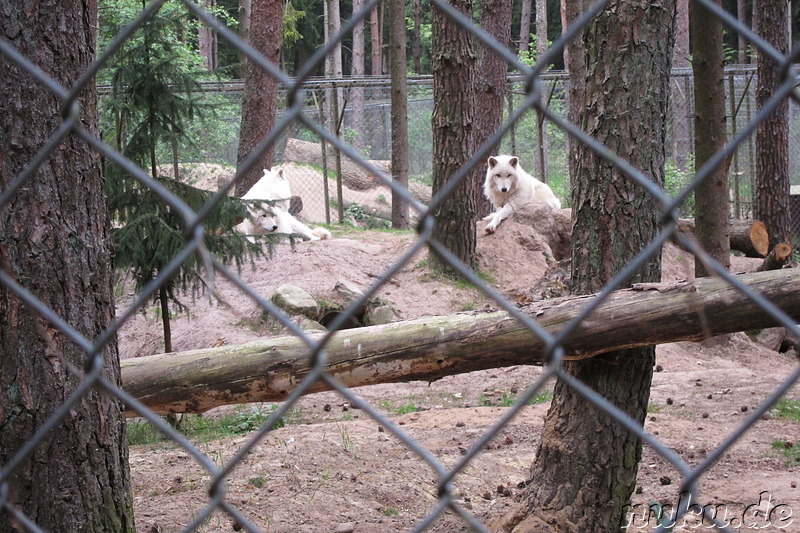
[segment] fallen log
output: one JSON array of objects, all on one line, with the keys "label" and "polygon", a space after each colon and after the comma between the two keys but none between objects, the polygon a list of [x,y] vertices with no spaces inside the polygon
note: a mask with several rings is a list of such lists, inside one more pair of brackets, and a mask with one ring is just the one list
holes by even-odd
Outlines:
[{"label": "fallen log", "polygon": [[[283,155],[285,161],[301,163],[309,163],[319,165],[323,164],[322,149],[320,143],[305,141],[291,137],[287,142]],[[378,177],[369,174],[361,167],[345,156],[342,156],[341,169],[343,183],[348,187],[355,190],[367,190],[382,184]],[[386,160],[372,160],[370,161],[377,169],[389,174],[391,173],[391,162]],[[334,153],[334,147],[329,144],[328,149],[329,154]],[[334,159],[329,155],[328,164]]]},{"label": "fallen log", "polygon": [[[764,223],[757,220],[731,219],[729,220],[730,245],[731,249],[742,252],[748,257],[758,258],[762,258],[766,256],[769,250],[769,235]],[[678,230],[687,233],[695,234],[694,219],[680,219],[678,225]]]},{"label": "fallen log", "polygon": [[786,242],[777,244],[765,259],[758,269],[759,271],[776,270],[783,268],[789,261],[792,255],[792,248],[791,244]]},{"label": "fallen log", "polygon": [[[327,372],[349,387],[391,382],[434,381],[448,375],[515,365],[545,365],[547,344],[506,311],[429,317],[383,325],[341,331],[332,335],[326,346]],[[309,345],[294,336],[235,345],[127,359],[121,362],[123,389],[158,413],[178,412],[199,413],[221,405],[284,400],[310,372]],[[612,350],[687,340],[696,341],[721,334],[776,326],[776,321],[720,278],[702,278],[680,282],[643,284],[615,292],[573,331],[563,346],[568,359],[586,359]],[[800,268],[739,275],[739,280],[800,320]],[[548,332],[555,335],[596,296],[590,295],[534,302],[522,309]],[[318,380],[307,389],[307,393],[329,390],[327,383]],[[317,340],[323,334],[311,334]]]}]

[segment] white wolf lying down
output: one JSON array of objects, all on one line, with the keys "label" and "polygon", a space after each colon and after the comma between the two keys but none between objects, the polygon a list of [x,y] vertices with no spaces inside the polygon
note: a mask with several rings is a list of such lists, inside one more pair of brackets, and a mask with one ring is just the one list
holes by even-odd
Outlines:
[{"label": "white wolf lying down", "polygon": [[[270,170],[265,169],[263,177],[241,198],[252,202],[248,209],[249,217],[235,227],[235,230],[246,235],[261,235],[269,233],[300,235],[305,241],[314,240],[328,239],[332,236],[327,229],[320,227],[311,229],[300,221],[289,212],[289,207],[292,194],[289,182],[283,175],[282,169]],[[274,205],[264,202],[257,202],[257,200],[271,200]]]},{"label": "white wolf lying down", "polygon": [[276,205],[272,206],[266,203],[258,203],[248,207],[249,217],[235,227],[236,231],[246,235],[262,235],[271,233],[280,234],[291,234],[298,235],[305,241],[310,241],[330,239],[331,235],[327,229],[320,227],[311,229],[289,213]]},{"label": "white wolf lying down", "polygon": [[486,233],[493,233],[504,219],[508,217],[514,210],[527,203],[534,202],[546,203],[557,210],[561,208],[560,200],[556,197],[548,185],[538,180],[523,170],[516,156],[504,155],[497,155],[488,158],[488,168],[483,188],[484,194],[492,203],[496,211],[485,218],[488,222],[485,229]]}]

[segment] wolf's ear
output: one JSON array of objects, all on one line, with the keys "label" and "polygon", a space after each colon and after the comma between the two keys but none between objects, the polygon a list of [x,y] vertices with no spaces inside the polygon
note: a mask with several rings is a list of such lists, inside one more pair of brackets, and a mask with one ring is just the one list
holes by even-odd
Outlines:
[{"label": "wolf's ear", "polygon": [[277,171],[277,173],[278,177],[283,178],[284,178],[283,173],[283,169],[281,168],[280,167]]},{"label": "wolf's ear", "polygon": [[492,156],[491,155],[488,159],[488,165],[489,169],[493,168],[498,162],[496,158]]},{"label": "wolf's ear", "polygon": [[509,158],[509,164],[513,167],[517,167],[518,163],[518,159],[516,156]]}]

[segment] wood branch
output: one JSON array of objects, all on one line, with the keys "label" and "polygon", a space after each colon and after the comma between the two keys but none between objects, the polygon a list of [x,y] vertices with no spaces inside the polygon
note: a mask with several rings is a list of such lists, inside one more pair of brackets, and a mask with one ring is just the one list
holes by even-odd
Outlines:
[{"label": "wood branch", "polygon": [[759,267],[758,271],[778,270],[784,267],[790,259],[792,254],[792,246],[788,243],[784,242],[776,245]]},{"label": "wood branch", "polygon": [[[283,157],[287,161],[302,163],[323,164],[321,145],[318,143],[289,138],[283,153]],[[356,164],[351,160],[343,156],[342,161],[342,181],[348,187],[355,190],[367,190],[382,184],[378,178],[366,172],[361,166]],[[390,173],[391,162],[384,160],[371,160],[370,162],[379,170]],[[333,153],[334,147],[330,144],[328,147],[329,153]]]},{"label": "wood branch", "polygon": [[[730,219],[730,243],[731,249],[742,252],[748,257],[758,257],[762,258],[766,256],[769,250],[769,235],[764,223],[757,220]],[[678,226],[679,231],[694,234],[695,228],[694,223],[694,219],[680,219]]]},{"label": "wood branch", "polygon": [[[433,381],[448,375],[521,364],[538,365],[546,364],[545,342],[505,311],[430,317],[376,326],[345,330],[332,334],[326,345],[327,358],[326,371],[348,387],[390,382]],[[121,362],[123,389],[158,413],[177,412],[196,413],[227,404],[284,400],[310,372],[309,346],[297,337],[284,337],[235,345],[127,359]],[[721,334],[776,326],[778,322],[720,278],[703,278],[681,282],[641,284],[630,289],[616,291],[571,333],[564,346],[567,359],[586,359],[612,350],[687,340],[695,341]],[[800,268],[739,275],[738,279],[795,318],[800,320]],[[590,295],[535,302],[522,310],[552,335],[557,333],[596,297]],[[330,389],[329,384],[318,380],[305,389],[306,394]],[[308,334],[316,340],[323,334]]]}]

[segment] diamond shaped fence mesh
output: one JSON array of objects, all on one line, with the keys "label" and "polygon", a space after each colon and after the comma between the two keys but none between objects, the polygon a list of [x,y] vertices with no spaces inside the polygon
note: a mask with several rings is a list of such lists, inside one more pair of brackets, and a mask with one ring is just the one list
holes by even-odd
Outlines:
[{"label": "diamond shaped fence mesh", "polygon": [[[731,298],[741,298],[759,319],[753,321],[780,325],[799,338],[800,333],[790,313],[714,261],[694,240],[677,230],[679,213],[688,198],[721,160],[732,160],[732,173],[738,177],[731,194],[736,218],[751,218],[755,168],[753,158],[755,130],[782,100],[791,102],[790,166],[797,175],[797,105],[800,101],[796,71],[790,65],[800,57],[798,42],[786,56],[716,5],[704,0],[695,1],[723,20],[728,31],[740,33],[756,49],[781,63],[784,77],[774,96],[758,110],[753,99],[754,69],[742,67],[728,70],[729,139],[723,150],[669,193],[649,180],[645,169],[637,169],[565,118],[567,77],[545,72],[542,65],[612,2],[595,2],[534,66],[525,65],[472,21],[442,0],[430,2],[505,59],[519,75],[509,81],[509,110],[502,128],[431,197],[422,199],[394,181],[381,162],[391,157],[389,86],[385,81],[348,79],[320,80],[309,76],[379,1],[367,1],[302,67],[297,77],[290,77],[258,53],[199,4],[186,0],[182,2],[200,21],[281,82],[280,109],[273,131],[265,132],[263,147],[281,148],[276,159],[288,161],[286,140],[290,132],[337,151],[378,182],[383,199],[396,195],[407,201],[418,228],[414,241],[387,270],[376,274],[374,283],[336,316],[325,334],[312,334],[298,327],[293,318],[240,278],[239,274],[208,251],[204,239],[207,214],[220,205],[245,169],[240,168],[201,209],[193,209],[156,179],[92,133],[82,120],[78,98],[117,50],[166,5],[166,1],[151,1],[130,26],[123,28],[73,87],[63,87],[36,66],[36,57],[24,57],[7,39],[0,39],[0,53],[63,101],[61,124],[22,171],[10,176],[4,171],[0,210],[13,203],[20,190],[34,186],[37,166],[57,150],[67,136],[77,136],[152,191],[185,223],[185,245],[117,317],[93,338],[87,338],[35,296],[23,278],[16,277],[6,263],[0,270],[0,283],[82,351],[85,356],[83,368],[70,367],[67,371],[75,385],[61,407],[48,417],[0,469],[0,505],[4,512],[3,530],[42,531],[14,502],[14,483],[28,458],[34,455],[76,404],[85,400],[92,391],[119,398],[130,412],[152,424],[181,450],[196,484],[207,487],[207,504],[192,511],[180,531],[220,531],[232,528],[250,531],[274,531],[269,516],[281,509],[266,509],[257,517],[242,510],[243,496],[232,497],[228,479],[282,423],[303,396],[321,390],[332,390],[380,426],[382,432],[405,447],[409,457],[428,466],[428,480],[407,479],[408,491],[427,492],[427,505],[417,516],[413,530],[489,530],[458,489],[460,475],[469,475],[477,458],[556,377],[614,419],[622,429],[635,435],[681,478],[672,482],[700,502],[698,486],[704,475],[798,383],[800,365],[786,376],[776,376],[775,386],[729,435],[722,436],[700,460],[689,461],[564,368],[567,346],[579,339],[585,322],[613,299],[616,290],[672,238],[696,256],[703,257],[715,280],[730,288]],[[455,186],[486,160],[490,144],[516,131],[516,140],[506,146],[530,162],[538,157],[526,132],[535,116],[544,116],[550,139],[564,154],[567,143],[582,143],[652,195],[661,206],[662,225],[654,239],[594,297],[581,302],[569,320],[554,329],[507,298],[434,238],[435,209],[451,199]],[[328,366],[367,346],[356,343],[342,345],[337,333],[423,249],[433,250],[461,276],[490,298],[511,321],[524,329],[544,370],[501,411],[489,429],[462,443],[460,457],[444,459],[384,412],[354,391]],[[141,312],[182,264],[191,259],[203,265],[206,283],[211,290],[216,280],[228,280],[291,333],[292,340],[302,351],[305,368],[300,381],[287,380],[282,400],[265,420],[259,420],[224,458],[209,454],[202,443],[193,442],[135,397],[109,380],[104,373],[103,348],[135,314]],[[430,115],[434,88],[427,79],[411,79],[409,100],[414,130],[410,165],[412,173],[431,173]],[[373,125],[361,139],[331,131],[330,111],[316,105],[332,89],[347,93],[357,90],[370,91],[367,122]],[[240,87],[216,86],[208,90],[217,96],[216,107],[230,113],[230,121],[237,125]],[[690,72],[673,73],[673,100],[692,92]],[[733,532],[735,525],[704,507],[700,511],[708,527]],[[551,151],[546,157],[547,176],[567,175],[567,159],[555,159]],[[336,452],[318,457],[320,481],[335,471]],[[223,158],[235,159],[235,141],[225,140],[215,148]],[[658,520],[629,528],[670,531],[669,520]],[[689,503],[675,502],[676,518],[699,511]],[[433,318],[417,335],[435,337],[437,323]],[[332,530],[333,524],[321,529],[298,523],[295,531]],[[325,194],[325,222],[336,216]],[[564,185],[557,195],[569,203],[569,185]],[[259,489],[263,475],[253,474],[249,484]],[[370,531],[393,531],[389,525],[372,524]],[[306,505],[322,505],[323,491]],[[346,448],[347,434],[343,426],[340,437]],[[662,504],[650,509],[658,518]],[[479,323],[480,313],[465,316]],[[272,463],[265,471],[286,467]],[[358,210],[347,204],[350,216]],[[379,491],[381,486],[360,489]]]}]

